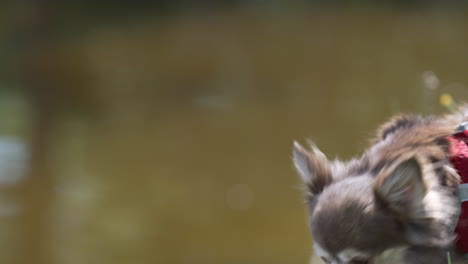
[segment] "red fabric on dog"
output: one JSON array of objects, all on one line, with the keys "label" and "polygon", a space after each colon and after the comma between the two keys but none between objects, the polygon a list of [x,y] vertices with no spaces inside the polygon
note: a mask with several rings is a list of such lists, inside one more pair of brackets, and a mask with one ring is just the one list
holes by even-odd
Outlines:
[{"label": "red fabric on dog", "polygon": [[[468,130],[464,131],[456,134],[448,138],[450,142],[451,163],[458,172],[461,178],[461,183],[460,187],[468,187],[468,185],[463,185],[468,183]],[[457,248],[464,253],[468,253],[468,201],[462,200],[461,203],[461,210],[459,219],[457,225],[455,229],[455,234],[457,235],[456,244]]]}]

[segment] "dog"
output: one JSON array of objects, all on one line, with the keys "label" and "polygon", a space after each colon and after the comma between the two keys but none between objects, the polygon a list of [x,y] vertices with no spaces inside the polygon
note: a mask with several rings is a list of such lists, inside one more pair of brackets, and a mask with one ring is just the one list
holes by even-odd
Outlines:
[{"label": "dog", "polygon": [[310,151],[294,141],[293,154],[293,163],[302,181],[305,192],[306,202],[310,215],[309,227],[314,241],[313,247],[316,255],[328,264],[447,264],[450,257],[451,263],[468,263],[454,245],[456,238],[454,231],[460,212],[460,203],[457,196],[457,188],[460,183],[460,176],[451,163],[450,144],[449,137],[457,132],[456,126],[468,120],[468,106],[463,106],[454,114],[439,117],[433,116],[403,115],[397,116],[382,125],[361,157],[345,162],[337,160],[331,161],[310,141]]}]

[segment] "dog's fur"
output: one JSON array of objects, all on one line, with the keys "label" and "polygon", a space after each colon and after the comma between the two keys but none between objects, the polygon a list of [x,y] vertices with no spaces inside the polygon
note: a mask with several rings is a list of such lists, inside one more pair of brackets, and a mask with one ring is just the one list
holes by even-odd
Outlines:
[{"label": "dog's fur", "polygon": [[449,162],[449,144],[447,137],[453,134],[457,125],[467,120],[468,107],[463,107],[457,114],[441,117],[398,116],[381,126],[371,145],[361,157],[345,163],[337,160],[331,162],[312,142],[310,152],[295,142],[293,154],[294,164],[304,184],[310,216],[310,227],[314,241],[315,254],[319,255],[326,263],[339,264],[378,264],[409,263],[440,264],[447,263],[447,252],[451,252],[452,263],[465,263],[453,247],[453,230],[457,222],[459,211],[459,204],[456,194],[456,189],[459,183],[459,176]]}]

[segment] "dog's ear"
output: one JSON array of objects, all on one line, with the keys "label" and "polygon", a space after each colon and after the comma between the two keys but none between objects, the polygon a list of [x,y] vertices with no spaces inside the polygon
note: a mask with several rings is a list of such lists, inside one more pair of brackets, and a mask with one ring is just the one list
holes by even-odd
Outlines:
[{"label": "dog's ear", "polygon": [[385,207],[389,209],[399,217],[404,218],[410,218],[422,210],[424,197],[426,192],[422,176],[422,168],[418,161],[413,157],[397,162],[392,166],[382,171],[377,177],[374,183],[374,192],[379,201],[381,201]]},{"label": "dog's ear", "polygon": [[451,191],[440,189],[436,191],[429,189],[428,185],[434,173],[431,168],[426,165],[424,159],[413,152],[382,171],[376,178],[374,182],[374,191],[377,201],[383,206],[384,210],[389,210],[392,215],[395,216],[397,221],[402,225],[405,239],[413,245],[424,246],[446,247],[454,240],[451,219],[458,218],[457,213],[457,203],[453,201]]},{"label": "dog's ear", "polygon": [[396,163],[396,165],[392,166],[378,175],[374,183],[374,191],[377,201],[381,203],[385,209],[390,211],[391,214],[395,216],[397,220],[402,226],[406,240],[414,245],[428,246],[429,245],[444,245],[450,241],[451,236],[441,232],[439,226],[434,224],[433,217],[430,216],[431,212],[427,212],[424,201],[426,197],[427,191],[423,178],[423,169],[420,162],[414,157]]},{"label": "dog's ear", "polygon": [[329,161],[323,153],[311,142],[309,142],[311,148],[310,152],[306,150],[298,143],[294,141],[293,159],[295,167],[297,171],[303,182],[310,194],[315,195],[321,193],[325,187],[331,183],[332,179]]}]

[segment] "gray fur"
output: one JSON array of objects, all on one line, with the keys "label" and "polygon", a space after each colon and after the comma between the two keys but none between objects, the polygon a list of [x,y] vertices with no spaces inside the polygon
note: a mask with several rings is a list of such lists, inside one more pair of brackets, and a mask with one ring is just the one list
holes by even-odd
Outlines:
[{"label": "gray fur", "polygon": [[294,148],[294,163],[307,191],[310,214],[310,226],[315,244],[331,263],[353,263],[352,254],[356,253],[360,261],[365,256],[371,264],[413,263],[446,264],[446,252],[451,251],[455,263],[462,263],[453,246],[453,237],[452,232],[458,216],[458,203],[455,191],[459,181],[459,176],[450,164],[449,143],[446,138],[455,132],[456,125],[467,120],[468,108],[464,107],[458,113],[440,118],[413,116],[399,116],[382,125],[372,143],[361,157],[347,162],[335,161],[331,162],[312,144],[311,152],[307,151],[296,142]]}]

